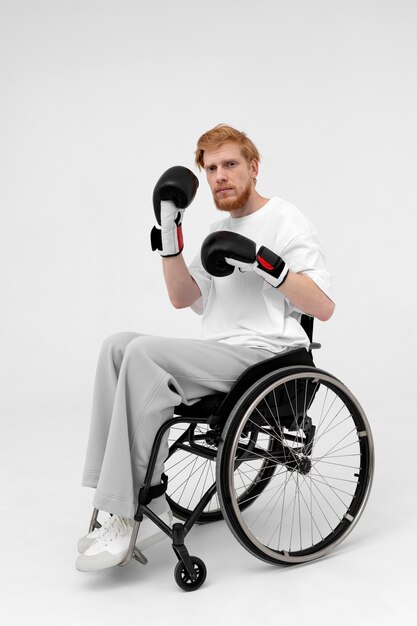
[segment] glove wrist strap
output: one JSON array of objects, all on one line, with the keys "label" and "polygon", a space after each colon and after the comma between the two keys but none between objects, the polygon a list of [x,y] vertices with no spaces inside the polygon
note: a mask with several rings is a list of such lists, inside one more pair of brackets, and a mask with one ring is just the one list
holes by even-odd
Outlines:
[{"label": "glove wrist strap", "polygon": [[261,246],[258,251],[256,257],[256,261],[255,272],[259,273],[265,280],[273,286],[277,287],[281,285],[287,277],[289,270],[284,260],[272,251],[264,246]]},{"label": "glove wrist strap", "polygon": [[165,257],[176,256],[182,252],[184,246],[183,241],[182,226],[181,225],[174,225],[174,229],[168,233],[155,226],[152,229],[150,235],[151,245],[152,251],[158,250],[161,256]]}]

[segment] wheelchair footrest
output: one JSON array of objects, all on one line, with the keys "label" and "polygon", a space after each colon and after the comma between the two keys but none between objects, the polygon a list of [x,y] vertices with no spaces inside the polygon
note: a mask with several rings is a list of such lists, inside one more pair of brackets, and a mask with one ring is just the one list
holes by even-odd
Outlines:
[{"label": "wheelchair footrest", "polygon": [[148,560],[142,552],[140,552],[138,548],[135,548],[133,552],[132,558],[136,560],[142,564],[145,565],[148,563]]},{"label": "wheelchair footrest", "polygon": [[128,550],[125,558],[118,565],[122,567],[125,566],[129,563],[132,558],[145,565],[148,563],[148,560],[136,546],[136,542],[140,525],[140,521],[135,520],[133,527]]}]

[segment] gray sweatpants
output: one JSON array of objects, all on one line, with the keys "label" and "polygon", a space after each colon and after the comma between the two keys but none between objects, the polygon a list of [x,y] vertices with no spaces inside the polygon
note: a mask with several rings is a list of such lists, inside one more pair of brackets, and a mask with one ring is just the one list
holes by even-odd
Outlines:
[{"label": "gray sweatpants", "polygon": [[[143,483],[155,436],[160,426],[173,415],[176,406],[182,403],[191,404],[203,396],[218,392],[227,392],[238,377],[247,367],[272,356],[271,352],[261,349],[229,345],[221,342],[148,336],[125,331],[111,336],[104,342],[98,361],[93,400],[91,424],[82,484],[96,489],[93,506],[101,510],[133,519],[137,506],[138,492]],[[168,454],[168,437],[161,448],[155,469],[152,486],[160,483],[163,464]],[[151,508],[158,514],[167,508],[165,496],[152,501]]]}]

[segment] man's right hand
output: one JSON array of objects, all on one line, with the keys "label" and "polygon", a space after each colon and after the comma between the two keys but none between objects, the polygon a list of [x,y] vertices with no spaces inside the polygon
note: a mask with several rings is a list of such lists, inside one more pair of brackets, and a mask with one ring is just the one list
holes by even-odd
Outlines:
[{"label": "man's right hand", "polygon": [[153,194],[153,204],[156,219],[161,228],[154,227],[151,232],[151,242],[152,250],[158,250],[163,257],[177,256],[183,250],[182,221],[184,211],[191,203],[195,196],[199,183],[197,177],[188,169],[182,166],[175,166],[170,168],[161,176],[156,185]]}]

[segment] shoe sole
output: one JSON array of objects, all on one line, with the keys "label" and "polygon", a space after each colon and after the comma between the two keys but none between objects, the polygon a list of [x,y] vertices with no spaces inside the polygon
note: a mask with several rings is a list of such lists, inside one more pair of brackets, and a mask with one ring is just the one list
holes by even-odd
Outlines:
[{"label": "shoe sole", "polygon": [[109,568],[119,564],[125,557],[128,551],[126,550],[117,554],[112,554],[106,551],[96,555],[86,556],[83,554],[79,555],[76,561],[76,570],[83,572],[88,572],[97,571]]}]

